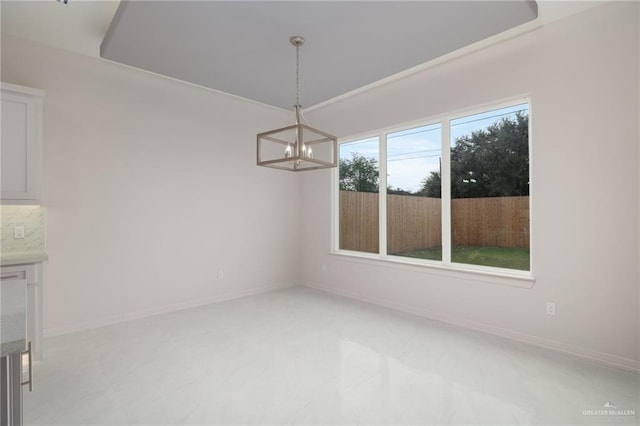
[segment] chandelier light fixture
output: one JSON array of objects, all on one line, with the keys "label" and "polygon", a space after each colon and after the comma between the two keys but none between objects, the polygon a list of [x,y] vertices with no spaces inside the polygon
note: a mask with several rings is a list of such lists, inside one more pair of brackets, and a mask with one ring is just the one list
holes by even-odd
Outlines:
[{"label": "chandelier light fixture", "polygon": [[337,167],[337,137],[311,127],[301,122],[300,102],[299,51],[305,40],[302,36],[294,36],[290,38],[290,42],[296,49],[296,102],[294,106],[295,124],[277,129],[257,134],[257,165],[292,171],[302,171]]}]

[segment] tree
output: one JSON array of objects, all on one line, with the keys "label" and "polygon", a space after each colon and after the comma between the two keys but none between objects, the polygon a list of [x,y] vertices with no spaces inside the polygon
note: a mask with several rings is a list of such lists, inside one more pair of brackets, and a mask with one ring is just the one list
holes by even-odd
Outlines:
[{"label": "tree", "polygon": [[427,197],[437,198],[441,198],[441,179],[440,172],[431,171],[429,176],[424,179],[423,178],[421,190],[417,191],[416,195]]},{"label": "tree", "polygon": [[376,159],[364,156],[358,153],[352,153],[352,159],[339,159],[339,186],[340,190],[363,192],[378,192],[379,173]]},{"label": "tree", "polygon": [[[518,112],[514,118],[506,118],[488,127],[460,137],[455,142],[454,146],[451,150],[451,198],[465,198],[511,196],[518,196],[529,195],[528,117]],[[425,196],[434,197],[440,197],[440,182],[441,178],[439,172],[432,172],[423,182],[420,194]]]},{"label": "tree", "polygon": [[403,188],[397,187],[387,186],[387,192],[388,194],[399,195],[417,195],[412,192],[407,190],[401,189]]}]

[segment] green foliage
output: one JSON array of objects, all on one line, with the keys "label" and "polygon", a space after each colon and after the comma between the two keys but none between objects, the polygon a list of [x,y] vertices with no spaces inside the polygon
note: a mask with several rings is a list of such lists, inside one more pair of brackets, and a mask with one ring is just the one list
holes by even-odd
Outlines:
[{"label": "green foliage", "polygon": [[358,153],[352,153],[352,159],[339,159],[339,190],[363,192],[378,192],[379,184],[379,173],[377,161],[375,158],[366,157]]},{"label": "green foliage", "polygon": [[[506,118],[497,123],[486,128],[458,138],[451,150],[451,198],[499,197],[504,196],[529,196],[528,115],[517,113],[514,119]],[[431,171],[431,175],[426,178],[420,191],[420,195],[431,197],[440,197],[440,173]]]},{"label": "green foliage", "polygon": [[423,179],[421,189],[415,194],[420,196],[436,198],[441,198],[441,178],[440,173],[435,171],[431,171],[429,176]]},{"label": "green foliage", "polygon": [[387,192],[388,194],[399,195],[417,195],[410,191],[397,187],[395,188],[391,186],[387,186]]}]

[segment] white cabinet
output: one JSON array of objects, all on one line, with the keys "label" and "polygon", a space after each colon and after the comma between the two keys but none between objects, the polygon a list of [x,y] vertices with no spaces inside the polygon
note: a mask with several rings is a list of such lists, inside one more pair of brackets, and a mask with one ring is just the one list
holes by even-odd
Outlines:
[{"label": "white cabinet", "polygon": [[0,141],[1,173],[1,199],[3,204],[39,204],[41,197],[42,165],[42,127],[44,91],[1,82],[1,137]]},{"label": "white cabinet", "polygon": [[34,264],[30,264],[11,266],[3,266],[0,270],[0,281],[9,280],[26,280],[27,291],[26,320],[26,337],[28,342],[32,342],[34,360],[41,360],[43,357],[43,331],[42,266],[41,262]]}]

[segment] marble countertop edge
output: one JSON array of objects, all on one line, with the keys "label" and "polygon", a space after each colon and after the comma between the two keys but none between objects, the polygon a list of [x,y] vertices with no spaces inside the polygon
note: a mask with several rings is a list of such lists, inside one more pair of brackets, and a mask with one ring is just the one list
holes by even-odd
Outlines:
[{"label": "marble countertop edge", "polygon": [[46,252],[17,252],[15,253],[4,253],[0,255],[0,266],[11,266],[18,265],[35,263],[39,263],[47,260],[48,256]]}]

